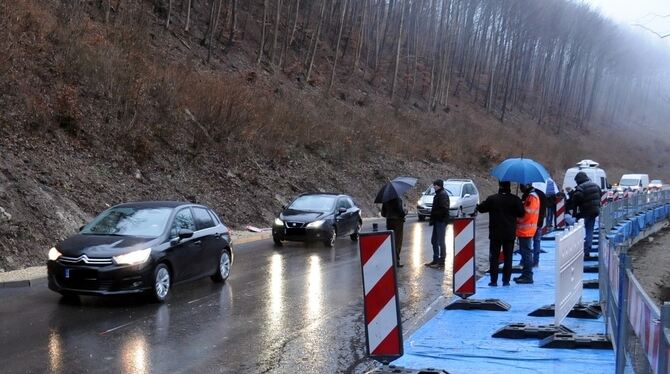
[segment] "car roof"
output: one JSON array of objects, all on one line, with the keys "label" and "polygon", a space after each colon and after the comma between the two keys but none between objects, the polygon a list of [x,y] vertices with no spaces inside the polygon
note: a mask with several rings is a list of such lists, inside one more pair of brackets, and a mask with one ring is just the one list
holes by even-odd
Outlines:
[{"label": "car roof", "polygon": [[451,178],[444,181],[447,182],[456,182],[471,183],[475,183],[470,179],[463,179],[455,178]]},{"label": "car roof", "polygon": [[348,195],[336,193],[326,192],[310,192],[308,193],[304,193],[299,195],[298,197],[305,196],[325,196],[344,197],[351,197]]},{"label": "car roof", "polygon": [[119,204],[114,207],[121,207],[144,208],[175,208],[183,206],[198,206],[202,207],[207,208],[207,207],[197,204],[187,202],[169,201],[140,201],[136,202],[131,202]]}]

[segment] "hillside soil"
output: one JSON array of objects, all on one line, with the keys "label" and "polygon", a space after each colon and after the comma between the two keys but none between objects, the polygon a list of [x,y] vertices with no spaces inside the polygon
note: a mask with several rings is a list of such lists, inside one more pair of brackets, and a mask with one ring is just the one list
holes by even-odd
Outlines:
[{"label": "hillside soil", "polygon": [[642,286],[652,299],[659,306],[666,302],[670,302],[670,225],[666,227],[653,236],[648,238],[632,247],[630,251],[633,272]]}]

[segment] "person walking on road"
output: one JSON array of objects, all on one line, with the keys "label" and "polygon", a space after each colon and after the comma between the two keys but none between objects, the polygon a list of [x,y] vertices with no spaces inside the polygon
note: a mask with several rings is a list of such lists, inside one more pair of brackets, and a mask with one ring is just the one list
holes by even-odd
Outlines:
[{"label": "person walking on road", "polygon": [[396,263],[399,268],[405,266],[400,263],[400,253],[402,248],[403,238],[403,231],[406,213],[403,207],[402,199],[399,197],[382,203],[382,210],[381,212],[382,216],[386,218],[386,229],[394,231],[394,239],[396,251]]},{"label": "person walking on road", "polygon": [[511,277],[513,249],[516,236],[516,220],[525,214],[524,206],[520,198],[511,193],[511,183],[502,181],[504,182],[499,182],[499,189],[498,193],[490,196],[483,202],[477,205],[477,211],[483,213],[489,213],[489,235],[490,243],[489,252],[490,274],[490,281],[489,286],[497,286],[499,259],[501,248],[503,253],[504,259],[502,278],[502,286],[509,286]]},{"label": "person walking on road", "polygon": [[547,207],[547,198],[545,194],[539,189],[534,188],[533,190],[539,198],[540,205],[538,217],[537,228],[535,234],[533,238],[533,267],[538,267],[541,250],[541,244],[542,232],[543,230]]},{"label": "person walking on road", "polygon": [[515,277],[514,282],[521,284],[533,284],[532,257],[532,251],[531,249],[533,238],[537,230],[537,225],[539,216],[540,204],[539,198],[531,184],[522,184],[520,187],[523,194],[522,198],[524,209],[524,215],[517,220],[516,234],[518,238],[520,252],[522,257],[522,273],[520,277]]},{"label": "person walking on road", "polygon": [[571,205],[577,211],[576,216],[577,220],[584,219],[585,229],[586,233],[584,241],[584,255],[589,256],[592,243],[595,221],[600,211],[600,204],[601,190],[599,186],[588,178],[587,174],[583,172],[579,172],[575,177],[575,181],[577,185],[571,200]]},{"label": "person walking on road", "polygon": [[429,225],[433,226],[431,241],[433,252],[433,261],[424,265],[436,268],[443,268],[445,263],[446,243],[446,230],[449,220],[449,211],[450,203],[448,194],[444,189],[444,183],[442,179],[438,179],[433,182],[433,187],[435,191],[430,217]]}]

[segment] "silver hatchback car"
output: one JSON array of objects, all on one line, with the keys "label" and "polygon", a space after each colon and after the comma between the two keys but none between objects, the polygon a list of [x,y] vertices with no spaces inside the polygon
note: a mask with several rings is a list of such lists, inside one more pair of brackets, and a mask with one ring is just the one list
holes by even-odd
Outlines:
[{"label": "silver hatchback car", "polygon": [[[469,179],[447,179],[444,183],[444,187],[450,198],[450,217],[465,217],[466,215],[475,216],[477,213],[476,206],[479,202],[479,193],[473,181]],[[417,211],[419,221],[424,221],[426,217],[429,217],[431,212],[433,199],[435,192],[432,185],[423,192],[421,197],[417,202]]]}]

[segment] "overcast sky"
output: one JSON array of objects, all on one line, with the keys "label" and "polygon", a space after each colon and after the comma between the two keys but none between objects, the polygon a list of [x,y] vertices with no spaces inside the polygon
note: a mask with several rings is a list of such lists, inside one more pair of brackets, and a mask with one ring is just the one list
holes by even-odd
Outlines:
[{"label": "overcast sky", "polygon": [[[607,16],[620,23],[631,25],[634,24],[642,24],[651,29],[663,35],[670,34],[670,0],[581,0],[590,5],[595,9],[599,9],[603,15]],[[664,18],[661,16],[668,16]]]}]

